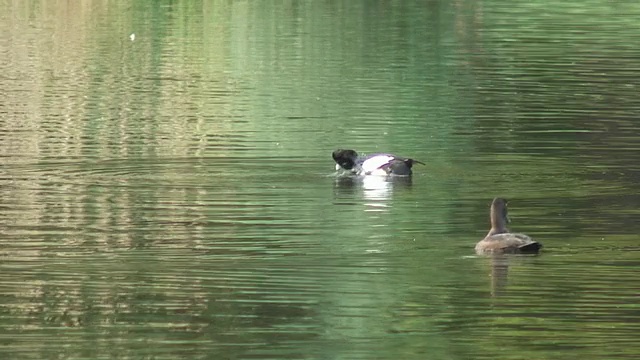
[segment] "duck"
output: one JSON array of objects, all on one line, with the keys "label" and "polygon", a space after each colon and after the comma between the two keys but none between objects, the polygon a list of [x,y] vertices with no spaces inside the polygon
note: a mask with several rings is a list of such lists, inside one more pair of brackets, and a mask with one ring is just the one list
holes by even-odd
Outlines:
[{"label": "duck", "polygon": [[408,176],[412,175],[412,167],[414,163],[425,165],[423,162],[409,158],[400,157],[392,154],[384,153],[380,153],[364,156],[359,155],[355,150],[349,149],[338,149],[331,154],[336,164],[336,171],[345,170],[357,175],[381,175]]},{"label": "duck", "polygon": [[491,228],[485,238],[478,242],[475,247],[476,254],[537,254],[542,247],[542,244],[525,234],[511,233],[505,225],[510,222],[507,209],[508,201],[503,198],[497,197],[492,200],[490,214]]}]

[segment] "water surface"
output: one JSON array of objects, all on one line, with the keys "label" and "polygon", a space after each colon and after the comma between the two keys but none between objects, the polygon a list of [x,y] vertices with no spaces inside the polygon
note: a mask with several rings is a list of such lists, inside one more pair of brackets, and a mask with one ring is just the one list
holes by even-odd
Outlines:
[{"label": "water surface", "polygon": [[[424,359],[632,359],[640,355],[638,306],[640,142],[638,136],[639,5],[592,0],[575,4],[553,1],[536,4],[467,1],[159,2],[95,1],[72,5],[65,2],[11,1],[0,4],[0,300],[0,354],[11,359],[189,358],[358,359],[385,358]],[[494,195],[509,198],[513,230],[529,234],[546,246],[540,256],[489,258],[474,256],[473,246],[488,231],[488,206]],[[336,178],[330,153],[340,146],[368,153],[387,151],[421,160],[411,180]]]}]

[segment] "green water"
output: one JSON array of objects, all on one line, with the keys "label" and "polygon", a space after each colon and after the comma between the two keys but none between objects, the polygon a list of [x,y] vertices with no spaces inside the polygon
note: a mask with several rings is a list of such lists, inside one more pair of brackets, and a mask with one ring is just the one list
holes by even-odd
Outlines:
[{"label": "green water", "polygon": [[[4,1],[0,7],[0,357],[10,359],[574,359],[634,359],[640,356],[639,256],[640,88],[640,5],[630,1],[540,1],[527,4],[502,1],[93,1]],[[528,234],[545,245],[542,255],[490,259],[474,256],[473,247],[488,231],[488,205],[495,195],[510,199],[511,229]],[[335,178],[331,151],[349,147],[365,153],[391,152],[421,160],[410,181]]]}]

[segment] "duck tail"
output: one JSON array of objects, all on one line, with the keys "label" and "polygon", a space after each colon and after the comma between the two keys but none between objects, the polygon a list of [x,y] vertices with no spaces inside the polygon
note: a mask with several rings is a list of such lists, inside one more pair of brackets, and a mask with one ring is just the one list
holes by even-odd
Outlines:
[{"label": "duck tail", "polygon": [[518,248],[521,253],[530,253],[528,254],[538,253],[542,247],[542,244],[538,242],[533,242],[523,245]]},{"label": "duck tail", "polygon": [[404,163],[410,168],[412,167],[414,163],[423,164],[421,165],[426,165],[426,164],[420,161],[413,159],[409,158],[404,160]]}]

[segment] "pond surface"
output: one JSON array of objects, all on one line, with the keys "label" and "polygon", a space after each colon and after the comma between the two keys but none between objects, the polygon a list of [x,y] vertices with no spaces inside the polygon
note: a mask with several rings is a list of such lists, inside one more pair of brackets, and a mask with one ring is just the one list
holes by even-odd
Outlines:
[{"label": "pond surface", "polygon": [[[177,359],[636,359],[640,354],[640,272],[640,96],[640,3],[590,0],[573,4],[554,0],[528,4],[503,1],[139,1],[26,1],[0,2],[0,357],[10,359]],[[511,229],[531,235],[545,245],[542,255],[500,258],[476,257],[472,247],[488,232],[488,206],[495,195],[510,199]],[[352,148],[365,153],[391,152],[421,160],[410,180],[337,178],[330,154],[337,148]]]}]

